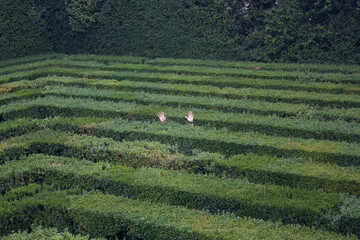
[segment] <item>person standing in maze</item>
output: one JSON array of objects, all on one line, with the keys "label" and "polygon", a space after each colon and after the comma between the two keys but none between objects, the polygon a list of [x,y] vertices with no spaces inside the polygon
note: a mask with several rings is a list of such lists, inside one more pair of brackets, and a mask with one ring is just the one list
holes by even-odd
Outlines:
[{"label": "person standing in maze", "polygon": [[[188,116],[185,116],[185,117],[188,121],[191,127],[192,126],[193,128],[194,124],[194,116],[192,112],[190,112],[192,111],[188,112]],[[161,122],[165,122],[167,118],[164,113],[165,112],[160,112],[158,115],[159,119]]]}]

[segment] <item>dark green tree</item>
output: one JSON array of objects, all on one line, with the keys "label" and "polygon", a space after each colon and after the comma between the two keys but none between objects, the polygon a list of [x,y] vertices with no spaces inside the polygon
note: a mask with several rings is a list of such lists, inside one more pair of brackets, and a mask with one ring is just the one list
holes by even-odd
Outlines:
[{"label": "dark green tree", "polygon": [[88,30],[91,26],[97,22],[98,15],[100,10],[100,5],[102,4],[103,0],[65,0],[66,9],[69,14],[69,21],[71,26],[74,31],[84,32]]},{"label": "dark green tree", "polygon": [[33,1],[9,0],[2,0],[0,10],[0,60],[34,54],[39,54],[52,51],[51,43],[48,38],[48,34],[46,30],[46,22],[42,19],[40,14],[36,10]]}]

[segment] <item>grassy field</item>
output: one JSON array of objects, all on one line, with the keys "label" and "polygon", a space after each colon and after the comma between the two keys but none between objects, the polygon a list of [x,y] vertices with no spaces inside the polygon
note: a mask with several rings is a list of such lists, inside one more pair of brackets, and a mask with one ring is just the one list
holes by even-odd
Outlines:
[{"label": "grassy field", "polygon": [[[54,54],[28,57],[0,62],[0,239],[46,239],[50,238],[65,239],[264,239],[360,239],[360,67],[347,65],[276,64],[180,59],[153,59],[125,56],[67,55]],[[194,127],[190,126],[185,117],[191,110],[195,115]],[[157,115],[163,111],[168,119],[161,124]]]}]

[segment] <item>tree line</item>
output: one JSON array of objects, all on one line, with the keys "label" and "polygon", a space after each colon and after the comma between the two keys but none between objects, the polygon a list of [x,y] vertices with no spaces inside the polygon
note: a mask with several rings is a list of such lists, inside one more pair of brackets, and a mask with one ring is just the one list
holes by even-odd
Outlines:
[{"label": "tree line", "polygon": [[33,54],[39,54],[47,52],[134,55],[153,57],[194,58],[274,62],[323,62],[360,64],[360,0],[354,0],[25,0],[2,0],[0,12],[0,60]]}]

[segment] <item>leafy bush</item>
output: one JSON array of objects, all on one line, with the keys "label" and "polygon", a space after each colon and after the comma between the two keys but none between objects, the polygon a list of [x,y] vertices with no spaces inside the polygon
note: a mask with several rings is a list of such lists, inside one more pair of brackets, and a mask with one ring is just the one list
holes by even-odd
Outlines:
[{"label": "leafy bush", "polygon": [[334,215],[333,218],[333,225],[336,230],[346,234],[346,233],[351,232],[355,234],[359,237],[360,237],[360,200],[355,196],[353,196],[349,198],[343,198],[343,203],[341,207],[340,208],[340,214]]},{"label": "leafy bush", "polygon": [[[287,225],[249,218],[240,218],[227,214],[217,214],[213,215],[207,212],[187,209],[183,207],[152,203],[93,192],[80,194],[75,190],[62,192],[47,192],[0,206],[0,218],[5,220],[0,223],[1,234],[8,233],[12,228],[17,227],[23,229],[31,225],[34,220],[46,227],[55,227],[61,230],[68,226],[70,231],[84,231],[92,237],[106,236],[111,237],[134,237],[150,239],[176,239],[180,237],[186,239],[214,239],[218,238],[225,239],[251,238],[256,239],[282,239],[290,236],[299,239],[311,239],[348,240],[357,238],[338,235],[333,233],[294,225]],[[33,221],[22,221],[20,217],[25,220],[29,220],[31,214]],[[8,216],[14,216],[16,212],[16,217],[10,218]]]},{"label": "leafy bush", "polygon": [[0,53],[1,51],[0,60],[19,57],[27,55],[31,55],[40,54],[52,51],[52,47],[48,37],[48,33],[46,29],[46,22],[41,17],[40,13],[34,9],[34,1],[8,0],[4,0],[1,5],[0,14]]},{"label": "leafy bush", "polygon": [[31,232],[29,234],[27,231],[14,233],[11,234],[0,238],[2,240],[16,240],[20,239],[23,240],[37,240],[41,239],[64,240],[87,240],[91,239],[88,236],[76,235],[71,234],[68,230],[62,231],[64,232],[60,232],[55,228],[46,228],[39,226],[34,228],[33,228]]},{"label": "leafy bush", "polygon": [[[176,147],[156,142],[144,141],[126,142],[128,141],[117,142],[109,138],[99,138],[91,136],[61,133],[47,130],[16,137],[3,142],[3,146],[0,149],[0,162],[7,162],[11,160],[18,159],[27,154],[34,153],[40,153],[66,156],[80,159],[84,158],[94,162],[117,162],[129,166],[137,168],[144,166],[168,169],[185,170],[192,173],[213,174],[235,178],[245,178],[254,183],[273,184],[288,186],[313,190],[318,189],[328,192],[340,192],[349,195],[359,195],[360,188],[358,170],[354,167],[343,167],[333,164],[312,163],[304,160],[291,158],[287,159],[278,158],[267,155],[243,154],[227,158],[223,155],[218,153],[210,153],[193,150],[192,155],[185,155],[179,152]],[[75,118],[68,120],[74,122]]]}]

